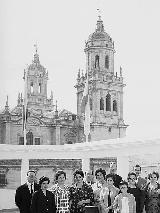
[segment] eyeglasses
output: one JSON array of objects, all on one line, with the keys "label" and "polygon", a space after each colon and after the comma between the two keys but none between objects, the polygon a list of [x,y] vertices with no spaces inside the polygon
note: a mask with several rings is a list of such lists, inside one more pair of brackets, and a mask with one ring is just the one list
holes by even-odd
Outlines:
[{"label": "eyeglasses", "polygon": [[133,181],[137,179],[133,178],[128,178],[128,180],[132,180]]},{"label": "eyeglasses", "polygon": [[119,188],[121,189],[127,189],[127,187],[126,186],[122,186],[122,187]]}]

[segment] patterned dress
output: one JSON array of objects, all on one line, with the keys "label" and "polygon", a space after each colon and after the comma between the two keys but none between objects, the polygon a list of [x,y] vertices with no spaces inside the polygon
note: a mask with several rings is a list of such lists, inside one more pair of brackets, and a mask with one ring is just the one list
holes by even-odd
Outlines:
[{"label": "patterned dress", "polygon": [[53,192],[55,196],[56,205],[57,209],[57,213],[68,213],[69,211],[69,188],[68,186],[64,186],[64,189],[60,188],[61,187],[57,184],[56,184],[52,186],[49,190]]},{"label": "patterned dress", "polygon": [[[69,199],[71,203],[70,209],[70,213],[84,213],[85,211],[85,206],[89,205],[89,206],[93,204],[94,198],[93,191],[91,187],[92,186],[87,185],[84,181],[82,187],[83,188],[78,188],[77,189],[76,184],[71,187],[70,190]],[[85,204],[81,206],[78,205],[78,202],[82,200],[88,200],[86,199],[90,199],[90,203],[86,204]]]},{"label": "patterned dress", "polygon": [[160,213],[160,195],[157,190],[160,189],[160,184],[157,183],[157,187],[156,188],[152,188],[150,184],[147,184],[147,185],[145,189],[146,196],[145,199],[145,207],[146,213]]},{"label": "patterned dress", "polygon": [[136,213],[136,204],[134,196],[132,194],[128,193],[124,196],[121,192],[120,194],[118,194],[115,198],[113,205],[113,207],[115,210],[115,212],[122,213]]},{"label": "patterned dress", "polygon": [[99,210],[100,213],[113,213],[113,209],[107,210],[106,209],[113,204],[115,198],[118,194],[119,193],[119,189],[114,186],[110,187],[110,189],[105,185],[102,186],[98,188],[98,189],[94,191],[95,201],[96,206],[98,206]]}]

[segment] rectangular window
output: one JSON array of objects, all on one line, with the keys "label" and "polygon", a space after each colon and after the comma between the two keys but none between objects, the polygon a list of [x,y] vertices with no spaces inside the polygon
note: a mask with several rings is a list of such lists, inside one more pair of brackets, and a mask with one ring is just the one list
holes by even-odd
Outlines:
[{"label": "rectangular window", "polygon": [[6,175],[4,171],[0,171],[0,187],[2,187],[6,185]]},{"label": "rectangular window", "polygon": [[40,145],[40,138],[35,138],[35,145]]},{"label": "rectangular window", "polygon": [[24,137],[19,137],[19,145],[24,145]]}]

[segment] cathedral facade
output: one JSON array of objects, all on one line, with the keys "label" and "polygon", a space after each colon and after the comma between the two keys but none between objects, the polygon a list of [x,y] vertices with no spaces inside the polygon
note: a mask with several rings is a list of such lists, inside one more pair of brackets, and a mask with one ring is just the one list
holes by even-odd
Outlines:
[{"label": "cathedral facade", "polygon": [[[47,91],[48,71],[40,63],[39,55],[36,50],[32,63],[25,69],[26,77],[25,81],[26,83],[27,111],[26,137],[28,145],[59,145],[85,142],[85,137],[83,129],[84,123],[84,113],[82,109],[82,101],[85,84],[87,79],[89,84],[90,117],[90,141],[96,141],[114,138],[120,138],[125,136],[127,126],[124,122],[123,117],[123,88],[125,85],[123,82],[122,71],[121,67],[119,76],[114,71],[114,43],[109,35],[104,30],[103,22],[99,16],[95,32],[90,35],[85,45],[84,51],[86,55],[86,74],[81,73],[79,70],[75,87],[77,91],[77,115],[65,109],[58,111],[57,108],[57,104],[53,99],[52,91],[49,99],[47,96]],[[23,99],[22,94],[18,94],[17,106],[10,111],[8,103],[8,97],[6,102],[5,109],[1,110],[0,115],[0,144],[24,144],[23,125]]]}]

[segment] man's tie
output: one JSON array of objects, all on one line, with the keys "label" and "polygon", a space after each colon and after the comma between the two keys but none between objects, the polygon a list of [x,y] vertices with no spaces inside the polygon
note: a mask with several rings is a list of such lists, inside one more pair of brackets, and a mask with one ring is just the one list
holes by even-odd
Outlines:
[{"label": "man's tie", "polygon": [[[111,205],[111,196],[110,195],[111,191],[109,189],[108,200],[108,207],[112,206]],[[110,213],[112,212],[112,209],[110,209],[109,212]]]},{"label": "man's tie", "polygon": [[33,190],[33,184],[31,182],[31,195],[32,195],[34,191]]}]

